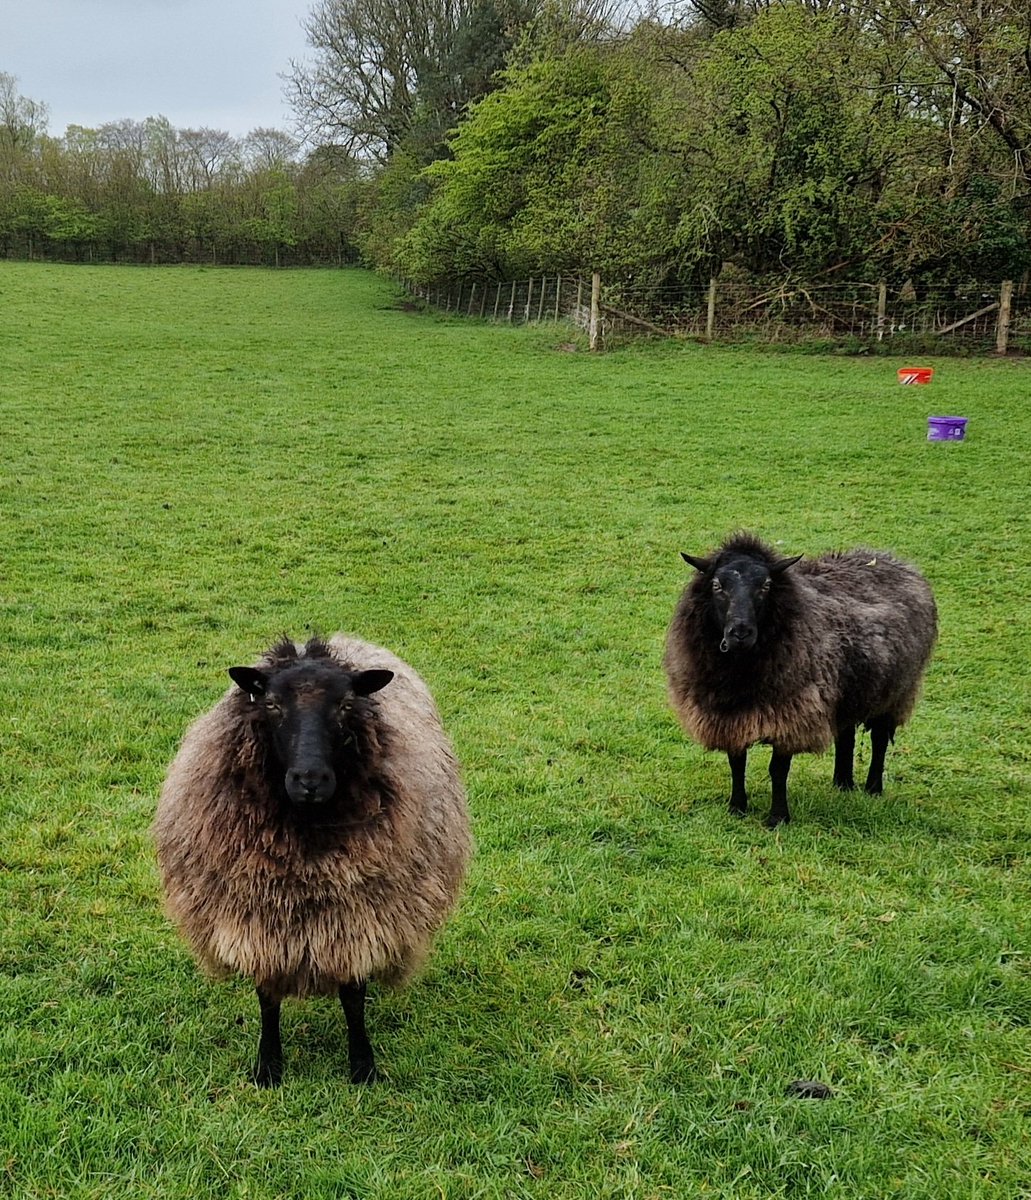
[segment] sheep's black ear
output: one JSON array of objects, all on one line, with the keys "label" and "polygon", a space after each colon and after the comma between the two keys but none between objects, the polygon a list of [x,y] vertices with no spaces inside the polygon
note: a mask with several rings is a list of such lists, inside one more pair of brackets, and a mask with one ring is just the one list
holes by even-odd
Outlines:
[{"label": "sheep's black ear", "polygon": [[268,681],[268,675],[258,670],[248,667],[230,667],[228,671],[229,676],[242,690],[252,696],[265,694]]},{"label": "sheep's black ear", "polygon": [[769,572],[771,576],[777,575],[785,571],[801,559],[804,556],[800,554],[795,556],[780,559],[769,567]]},{"label": "sheep's black ear", "polygon": [[686,562],[697,570],[704,573],[709,571],[712,567],[714,560],[697,557],[681,552],[681,556]]},{"label": "sheep's black ear", "polygon": [[352,685],[355,693],[359,695],[369,695],[380,690],[388,684],[394,677],[394,672],[384,669],[371,669],[355,673],[352,680]]}]

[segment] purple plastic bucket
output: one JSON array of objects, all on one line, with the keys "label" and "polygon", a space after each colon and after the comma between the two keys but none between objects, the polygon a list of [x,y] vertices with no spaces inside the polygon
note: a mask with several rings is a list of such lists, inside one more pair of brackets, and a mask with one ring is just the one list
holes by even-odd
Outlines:
[{"label": "purple plastic bucket", "polygon": [[953,416],[929,416],[928,421],[927,441],[957,441],[964,440],[968,418]]}]

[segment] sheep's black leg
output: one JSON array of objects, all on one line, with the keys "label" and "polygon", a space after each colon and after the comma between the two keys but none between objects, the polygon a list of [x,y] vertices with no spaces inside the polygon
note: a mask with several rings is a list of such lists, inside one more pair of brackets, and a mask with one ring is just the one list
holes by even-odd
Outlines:
[{"label": "sheep's black leg", "polygon": [[273,999],[259,987],[256,988],[261,1014],[261,1030],[257,1061],[253,1074],[253,1080],[258,1087],[265,1088],[279,1086],[282,1076],[283,1060],[280,1030],[280,1017],[281,1001]]},{"label": "sheep's black leg", "polygon": [[896,724],[891,716],[880,716],[871,721],[869,725],[871,737],[871,761],[865,787],[866,793],[879,794],[883,791],[883,772],[887,746],[894,738]]},{"label": "sheep's black leg", "polygon": [[855,787],[853,770],[854,766],[855,730],[855,725],[846,725],[839,731],[835,744],[835,758],[833,780],[833,785],[842,790],[851,790]]},{"label": "sheep's black leg", "polygon": [[729,803],[730,810],[735,813],[741,814],[746,812],[748,806],[745,785],[745,778],[747,755],[747,750],[739,753],[728,753],[728,759],[730,767],[732,780],[732,792]]},{"label": "sheep's black leg", "polygon": [[373,1051],[366,1032],[364,1015],[366,994],[366,982],[340,984],[339,995],[347,1022],[350,1078],[353,1083],[373,1083],[377,1078]]},{"label": "sheep's black leg", "polygon": [[779,753],[774,750],[771,757],[769,772],[771,781],[772,803],[770,814],[765,824],[771,829],[790,820],[787,796],[787,781],[793,755]]}]

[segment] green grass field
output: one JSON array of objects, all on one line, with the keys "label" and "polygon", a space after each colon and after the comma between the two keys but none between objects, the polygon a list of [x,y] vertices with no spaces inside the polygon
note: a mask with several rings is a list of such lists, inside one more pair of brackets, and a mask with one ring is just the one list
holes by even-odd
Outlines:
[{"label": "green grass field", "polygon": [[[5,635],[0,902],[0,1192],[13,1197],[424,1200],[713,1197],[1031,1197],[1031,962],[1029,954],[1029,656],[1031,412],[1027,363],[941,360],[930,388],[899,388],[895,360],[850,360],[654,344],[597,357],[557,350],[569,330],[500,328],[405,312],[387,284],[361,273],[64,267],[0,263],[3,461],[0,589]],[[165,767],[187,723],[223,692],[226,666],[250,661],[279,634],[339,629],[388,644],[430,682],[464,765],[479,848],[466,893],[425,974],[403,993],[373,995],[369,1028],[386,1081],[368,1090],[347,1085],[343,1015],[327,999],[285,1007],[286,1077],[279,1092],[259,1092],[246,1081],[257,1041],[258,1007],[248,984],[202,979],[162,916],[148,828]],[[752,815],[730,817],[727,762],[687,744],[666,707],[660,659],[665,627],[688,573],[678,551],[701,553],[742,525],[798,554],[864,542],[914,558],[936,587],[943,631],[922,704],[890,754],[884,797],[834,793],[830,758],[795,760],[791,826],[766,832],[766,753],[751,755]],[[964,444],[926,443],[929,412],[969,416]],[[836,1095],[823,1103],[784,1094],[796,1078],[826,1080]]]}]

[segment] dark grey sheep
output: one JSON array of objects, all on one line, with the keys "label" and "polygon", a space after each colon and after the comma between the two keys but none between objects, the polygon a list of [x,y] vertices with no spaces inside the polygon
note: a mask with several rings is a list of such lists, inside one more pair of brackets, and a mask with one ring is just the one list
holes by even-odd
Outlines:
[{"label": "dark grey sheep", "polygon": [[758,742],[771,744],[772,806],[768,826],[788,821],[787,780],[793,754],[822,751],[835,742],[834,785],[852,790],[855,731],[861,722],[870,731],[872,748],[866,791],[881,793],[886,746],[913,711],[937,634],[937,612],[929,584],[914,567],[884,552],[858,549],[801,561],[801,556],[781,557],[751,534],[739,532],[706,558],[682,555],[697,572],[681,596],[668,631],[664,661],[670,702],[686,732],[708,749],[727,752],[732,776],[731,810],[746,812],[745,768],[748,748]]}]

